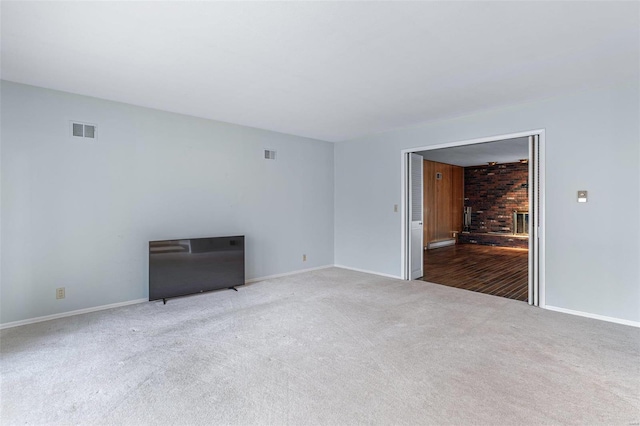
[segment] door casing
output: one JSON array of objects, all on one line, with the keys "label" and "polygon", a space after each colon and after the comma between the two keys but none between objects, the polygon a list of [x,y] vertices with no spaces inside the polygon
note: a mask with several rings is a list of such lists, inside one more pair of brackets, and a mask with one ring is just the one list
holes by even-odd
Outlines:
[{"label": "door casing", "polygon": [[[533,206],[537,209],[538,227],[532,238],[537,238],[538,249],[537,254],[537,283],[529,282],[530,289],[537,284],[538,306],[545,307],[545,200],[544,194],[545,182],[545,129],[533,130],[501,135],[478,138],[474,139],[423,146],[401,150],[401,261],[400,270],[402,279],[409,280],[411,276],[408,246],[410,242],[410,223],[407,192],[409,188],[407,165],[408,158],[411,153],[423,151],[506,140],[537,135],[538,139],[537,153],[533,153],[538,161],[529,161],[529,174],[535,173],[538,177],[538,194],[539,202]],[[533,256],[531,249],[528,256]]]}]

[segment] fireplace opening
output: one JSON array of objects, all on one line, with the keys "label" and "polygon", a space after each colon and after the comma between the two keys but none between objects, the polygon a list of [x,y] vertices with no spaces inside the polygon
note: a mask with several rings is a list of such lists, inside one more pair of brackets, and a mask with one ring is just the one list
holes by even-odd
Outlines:
[{"label": "fireplace opening", "polygon": [[513,211],[513,233],[516,235],[528,235],[529,225],[529,211]]}]

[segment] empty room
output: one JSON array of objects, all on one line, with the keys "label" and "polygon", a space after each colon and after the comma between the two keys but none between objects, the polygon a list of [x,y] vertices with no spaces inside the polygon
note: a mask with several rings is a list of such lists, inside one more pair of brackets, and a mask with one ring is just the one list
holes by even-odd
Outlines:
[{"label": "empty room", "polygon": [[0,10],[0,424],[247,425],[640,424],[640,47],[640,2],[441,2],[175,2],[1,1]]}]

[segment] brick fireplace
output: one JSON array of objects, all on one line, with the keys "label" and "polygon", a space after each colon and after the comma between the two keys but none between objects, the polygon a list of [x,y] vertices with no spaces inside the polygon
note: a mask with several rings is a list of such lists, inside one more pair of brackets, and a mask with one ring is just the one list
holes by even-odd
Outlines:
[{"label": "brick fireplace", "polygon": [[470,222],[467,228],[459,235],[458,242],[500,246],[509,247],[528,248],[528,235],[524,234],[526,230],[519,221],[524,221],[529,210],[528,193],[528,165],[518,162],[501,164],[464,167],[464,191],[465,207],[471,207]]}]

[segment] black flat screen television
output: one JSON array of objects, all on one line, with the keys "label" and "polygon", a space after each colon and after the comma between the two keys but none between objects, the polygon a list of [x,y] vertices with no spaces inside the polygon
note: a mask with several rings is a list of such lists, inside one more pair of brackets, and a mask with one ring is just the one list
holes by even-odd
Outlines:
[{"label": "black flat screen television", "polygon": [[229,237],[219,237],[154,241],[149,241],[149,300],[164,299],[243,285],[245,281],[244,250],[244,236],[233,236]]}]

